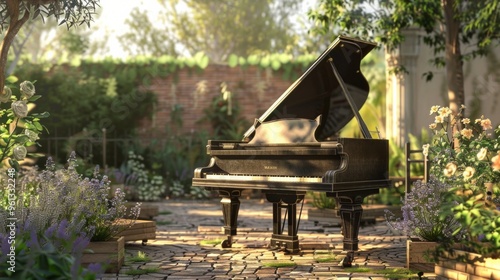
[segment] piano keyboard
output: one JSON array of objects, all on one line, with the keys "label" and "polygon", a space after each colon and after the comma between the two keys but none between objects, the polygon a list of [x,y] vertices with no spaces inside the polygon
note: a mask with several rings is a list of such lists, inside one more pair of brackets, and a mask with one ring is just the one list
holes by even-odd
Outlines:
[{"label": "piano keyboard", "polygon": [[309,177],[287,176],[270,176],[256,175],[222,174],[207,174],[206,179],[220,180],[237,181],[257,181],[280,182],[295,182],[316,183],[322,183],[322,177]]}]

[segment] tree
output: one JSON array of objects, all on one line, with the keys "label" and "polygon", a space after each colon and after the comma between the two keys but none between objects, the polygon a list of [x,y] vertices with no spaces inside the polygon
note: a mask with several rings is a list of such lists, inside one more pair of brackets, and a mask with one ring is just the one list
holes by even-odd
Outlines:
[{"label": "tree", "polygon": [[13,43],[16,36],[24,25],[30,20],[40,19],[44,22],[46,18],[55,18],[60,24],[66,24],[68,29],[74,26],[85,24],[89,25],[92,20],[98,6],[100,0],[0,0],[0,31],[4,34],[0,47],[0,89],[4,89],[5,79],[5,70],[7,63],[9,51]]},{"label": "tree", "polygon": [[[297,44],[298,39],[293,28],[294,23],[292,15],[296,15],[299,10],[299,0],[242,0],[238,1],[226,0],[159,0],[165,8],[165,12],[161,14],[161,19],[153,22],[144,11],[135,10],[132,18],[126,21],[129,31],[120,38],[122,45],[130,50],[130,45],[136,45],[141,54],[160,55],[165,54],[174,55],[178,54],[189,55],[202,51],[214,62],[224,62],[231,53],[240,56],[265,52],[282,52],[292,48]],[[166,23],[160,26],[156,25],[162,21]]]},{"label": "tree", "polygon": [[[434,50],[436,56],[433,62],[436,66],[446,67],[446,81],[450,108],[455,116],[459,110],[465,99],[462,62],[487,54],[490,47],[500,39],[500,0],[490,0],[463,1],[455,0],[320,0],[320,4],[316,9],[309,12],[309,17],[319,25],[315,32],[329,32],[335,27],[348,34],[380,42],[390,51],[396,49],[404,39],[403,31],[410,27],[418,27],[424,30],[423,42]],[[427,79],[432,79],[432,72],[426,73]],[[454,127],[455,133],[459,127]]]}]

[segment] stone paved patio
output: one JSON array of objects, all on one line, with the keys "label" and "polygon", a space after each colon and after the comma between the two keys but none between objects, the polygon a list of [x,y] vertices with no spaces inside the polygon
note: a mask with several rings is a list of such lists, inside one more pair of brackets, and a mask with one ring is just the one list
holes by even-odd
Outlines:
[{"label": "stone paved patio", "polygon": [[[363,226],[360,230],[359,239],[360,250],[356,252],[353,264],[354,271],[343,268],[340,263],[346,253],[342,251],[342,237],[339,227],[327,227],[321,224],[317,225],[307,219],[308,203],[304,204],[299,232],[301,250],[299,254],[288,254],[280,250],[267,249],[272,232],[272,205],[261,199],[242,199],[241,207],[238,219],[239,223],[238,234],[233,240],[232,248],[223,248],[214,242],[225,238],[221,233],[222,215],[218,199],[204,201],[192,200],[168,200],[158,204],[160,215],[156,217],[157,225],[156,239],[148,241],[146,246],[141,245],[140,241],[128,242],[126,246],[126,263],[117,275],[105,274],[102,279],[354,279],[389,279],[381,273],[396,268],[404,268],[406,260],[406,237],[393,233],[381,219],[377,223]],[[131,262],[127,259],[135,255],[140,251],[144,253],[152,260],[145,262]],[[134,270],[152,268],[154,272],[138,275],[127,275]],[[423,279],[435,279],[435,274],[425,273]]]}]

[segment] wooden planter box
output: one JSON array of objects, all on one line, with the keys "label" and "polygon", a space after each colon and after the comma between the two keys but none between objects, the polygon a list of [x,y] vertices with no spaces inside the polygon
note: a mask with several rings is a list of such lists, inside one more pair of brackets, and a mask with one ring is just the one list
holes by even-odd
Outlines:
[{"label": "wooden planter box", "polygon": [[408,239],[407,242],[407,248],[406,267],[410,269],[417,270],[425,272],[434,272],[434,261],[429,261],[425,258],[426,254],[430,256],[436,248],[438,244],[437,242],[421,241],[417,239]]},{"label": "wooden planter box", "polygon": [[[454,250],[454,254],[452,255],[445,253],[443,257],[435,264],[434,273],[438,276],[444,277],[451,280],[466,279],[481,280],[500,279],[500,259],[484,258],[480,255],[459,250]],[[457,260],[457,256],[466,256],[466,262]]]},{"label": "wooden planter box", "polygon": [[124,262],[125,250],[125,239],[122,235],[122,237],[113,240],[107,241],[102,241],[90,242],[86,249],[92,252],[85,252],[82,257],[81,264],[85,267],[92,263],[99,263],[106,268],[105,273],[118,273]]},{"label": "wooden planter box", "polygon": [[130,241],[134,241],[141,240],[143,245],[150,239],[156,239],[156,222],[148,220],[137,220],[133,226],[127,229],[120,233],[120,236],[123,236],[125,238],[125,242]]},{"label": "wooden planter box", "polygon": [[[159,214],[159,209],[158,205],[146,203],[147,202],[142,202],[140,208],[140,213],[138,219],[143,220],[151,220]],[[127,209],[127,213],[129,213],[130,209],[136,205],[136,202],[128,202],[126,203]]]}]

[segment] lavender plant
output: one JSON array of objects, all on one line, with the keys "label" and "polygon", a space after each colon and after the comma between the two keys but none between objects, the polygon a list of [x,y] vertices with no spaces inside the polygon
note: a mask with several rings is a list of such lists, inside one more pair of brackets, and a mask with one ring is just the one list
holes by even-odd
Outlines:
[{"label": "lavender plant", "polygon": [[[128,213],[125,204],[124,194],[119,188],[113,197],[108,200],[109,182],[106,175],[99,179],[99,168],[96,167],[93,178],[85,178],[76,171],[76,157],[74,151],[68,160],[68,168],[56,169],[51,159],[47,160],[46,170],[41,171],[34,169],[21,175],[18,182],[17,204],[15,208],[15,216],[21,224],[28,224],[30,229],[41,234],[53,224],[57,224],[64,220],[68,221],[68,232],[83,232],[94,241],[108,240],[134,224],[140,212],[140,203],[136,204]],[[3,202],[0,206],[0,216],[7,216],[8,205]],[[0,195],[6,195],[6,190],[0,188]],[[0,233],[5,233],[5,227],[0,227]]]},{"label": "lavender plant", "polygon": [[[40,236],[29,222],[23,224],[18,228],[15,242],[14,251],[8,234],[0,234],[0,276],[14,279],[94,279],[103,272],[100,264],[92,264],[87,268],[80,267],[81,258],[86,247],[89,243],[90,238],[83,233],[72,231],[67,220],[63,220],[58,223],[52,225]],[[15,262],[10,259],[13,254],[15,257]]]},{"label": "lavender plant", "polygon": [[428,182],[418,181],[414,183],[411,192],[408,193],[401,208],[402,212],[402,218],[398,217],[387,209],[385,214],[388,225],[395,230],[401,232],[410,237],[416,237],[424,241],[432,241],[437,242],[452,238],[454,233],[460,226],[459,222],[451,215],[441,218],[440,213],[444,197],[449,191],[451,186],[438,181],[434,177]]}]

